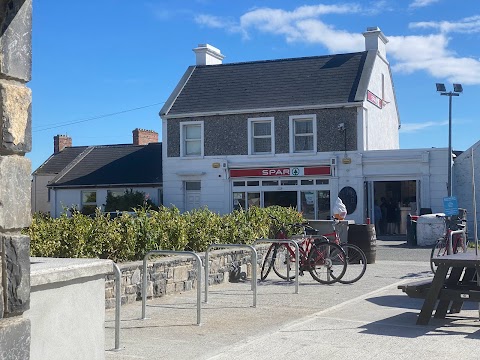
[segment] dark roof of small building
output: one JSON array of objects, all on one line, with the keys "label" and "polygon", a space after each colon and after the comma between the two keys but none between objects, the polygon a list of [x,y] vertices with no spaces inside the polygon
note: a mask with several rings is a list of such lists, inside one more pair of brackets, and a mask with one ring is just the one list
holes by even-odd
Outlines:
[{"label": "dark roof of small building", "polygon": [[312,106],[345,103],[359,101],[356,96],[361,76],[365,68],[368,51],[361,52],[311,57],[200,66],[190,67],[182,79],[169,100],[161,111],[161,115],[176,115],[222,111],[237,111],[259,109]]},{"label": "dark roof of small building", "polygon": [[33,175],[54,175],[59,173],[69,164],[81,153],[89,147],[86,146],[77,146],[73,147],[66,147],[61,151],[57,153],[52,155],[38,168],[33,172]]},{"label": "dark roof of small building", "polygon": [[[58,174],[48,185],[50,187],[68,187],[105,186],[125,186],[162,184],[162,143],[151,143],[147,145],[111,145],[84,147],[82,152],[68,164]],[[57,157],[60,153],[52,155]]]}]

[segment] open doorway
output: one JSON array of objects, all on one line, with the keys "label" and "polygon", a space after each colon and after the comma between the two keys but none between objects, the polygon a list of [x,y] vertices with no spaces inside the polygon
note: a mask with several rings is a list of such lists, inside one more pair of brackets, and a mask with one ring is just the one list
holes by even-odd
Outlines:
[{"label": "open doorway", "polygon": [[417,181],[413,180],[406,180],[404,181],[377,181],[373,183],[373,197],[374,203],[380,208],[381,218],[374,219],[377,233],[383,235],[406,234],[407,214],[417,215],[418,211],[417,190]]}]

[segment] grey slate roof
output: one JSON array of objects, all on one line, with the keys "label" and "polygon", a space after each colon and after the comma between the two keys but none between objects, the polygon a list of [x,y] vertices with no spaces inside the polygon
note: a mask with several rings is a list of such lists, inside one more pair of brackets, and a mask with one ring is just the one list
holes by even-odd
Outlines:
[{"label": "grey slate roof", "polygon": [[87,149],[87,146],[77,146],[75,147],[67,147],[58,153],[51,156],[38,168],[33,172],[33,175],[54,175],[59,173],[78,156],[82,152]]},{"label": "grey slate roof", "polygon": [[[162,183],[162,143],[151,143],[147,145],[108,145],[100,146],[82,147],[84,151],[80,154],[68,164],[62,170],[48,185],[50,187],[83,187],[90,186],[153,185]],[[61,153],[53,155],[53,157],[57,156]]]},{"label": "grey slate roof", "polygon": [[333,104],[354,102],[362,73],[365,69],[365,62],[368,51],[363,52],[311,57],[249,62],[190,67],[181,82],[186,81],[183,87],[177,87],[179,94],[161,110],[161,115],[175,115],[222,111],[238,111],[256,109],[263,109]]}]

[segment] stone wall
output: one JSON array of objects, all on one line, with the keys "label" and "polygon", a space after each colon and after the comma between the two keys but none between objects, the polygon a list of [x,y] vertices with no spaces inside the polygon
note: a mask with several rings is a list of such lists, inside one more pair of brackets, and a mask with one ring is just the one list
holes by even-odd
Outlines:
[{"label": "stone wall", "polygon": [[[158,297],[196,289],[197,279],[196,269],[193,258],[182,256],[173,256],[175,257],[151,258],[147,263],[147,298]],[[232,267],[232,263],[241,267],[247,278],[251,279],[251,252],[247,250],[214,250],[209,253],[209,285],[218,284],[229,280],[229,271]],[[143,261],[120,264],[118,265],[122,273],[121,298],[122,305],[141,300]],[[115,308],[115,276],[111,274],[106,276],[105,293],[106,308]],[[258,264],[261,265],[262,255],[268,245],[257,246]],[[204,265],[205,258],[203,252],[200,256]],[[204,287],[204,274],[202,274],[202,287]],[[259,273],[257,268],[257,278]]]},{"label": "stone wall", "polygon": [[31,150],[31,107],[32,99],[31,90],[25,85],[31,78],[31,46],[32,0],[0,0],[0,262],[0,359],[30,359],[30,321],[23,317],[23,312],[28,310],[30,301],[30,278],[29,237],[21,235],[21,229],[31,224],[30,207],[30,185],[31,163],[24,155]]}]

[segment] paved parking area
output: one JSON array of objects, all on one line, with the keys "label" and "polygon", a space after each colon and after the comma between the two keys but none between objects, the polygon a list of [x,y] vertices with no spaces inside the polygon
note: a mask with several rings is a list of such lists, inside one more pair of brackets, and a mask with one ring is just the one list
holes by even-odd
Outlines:
[{"label": "paved parking area", "polygon": [[[147,301],[147,320],[141,320],[141,303],[123,306],[122,310],[121,351],[116,352],[108,350],[114,347],[114,310],[106,310],[106,359],[273,359],[301,359],[305,358],[358,359],[376,357],[382,359],[405,359],[409,358],[426,359],[454,357],[465,359],[476,359],[480,329],[476,304],[467,304],[467,308],[457,316],[441,320],[432,319],[430,326],[416,326],[415,322],[423,300],[411,299],[396,288],[399,284],[419,278],[430,277],[428,259],[429,249],[409,249],[400,241],[396,246],[394,242],[379,242],[377,253],[377,262],[368,266],[364,278],[352,285],[335,284],[330,286],[318,284],[307,274],[300,278],[299,294],[294,294],[294,285],[281,282],[271,274],[265,283],[259,283],[256,309],[252,307],[252,294],[249,283],[229,283],[209,288],[209,304],[202,303],[202,326],[196,326],[196,291]],[[412,250],[414,254],[401,258]]]}]

